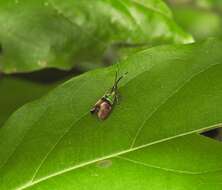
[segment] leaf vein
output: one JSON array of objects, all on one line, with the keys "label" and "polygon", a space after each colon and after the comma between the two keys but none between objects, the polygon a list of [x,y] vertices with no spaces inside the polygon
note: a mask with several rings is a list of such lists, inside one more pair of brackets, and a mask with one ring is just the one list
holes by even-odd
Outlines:
[{"label": "leaf vein", "polygon": [[167,168],[158,166],[156,165],[145,163],[141,161],[139,161],[132,159],[127,158],[123,156],[118,156],[116,157],[126,161],[139,165],[150,168],[158,169],[163,170],[169,172],[180,174],[197,175],[205,174],[210,173],[218,172],[222,171],[222,169],[219,169],[211,171],[204,171],[198,172],[186,170],[179,170],[171,168]]},{"label": "leaf vein", "polygon": [[166,97],[166,99],[165,99],[158,105],[154,109],[146,118],[142,123],[140,127],[138,129],[135,136],[132,141],[131,146],[130,144],[130,148],[133,148],[135,145],[136,141],[138,138],[141,132],[145,125],[159,109],[163,106],[174,96],[181,90],[194,78],[204,72],[205,72],[215,66],[221,63],[216,63],[218,64],[211,65],[208,67],[203,69],[197,73],[196,73],[187,79],[188,80],[183,81],[183,83],[178,85],[173,92]]}]

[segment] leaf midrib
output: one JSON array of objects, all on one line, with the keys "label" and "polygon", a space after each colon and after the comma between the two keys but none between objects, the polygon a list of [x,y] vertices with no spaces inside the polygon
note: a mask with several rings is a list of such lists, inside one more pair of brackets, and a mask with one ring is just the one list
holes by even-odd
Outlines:
[{"label": "leaf midrib", "polygon": [[47,180],[57,176],[62,175],[73,170],[81,168],[97,162],[112,158],[119,156],[135,151],[160,143],[164,142],[181,137],[195,133],[199,133],[204,131],[220,127],[221,125],[222,127],[222,123],[217,123],[217,124],[210,126],[208,126],[204,128],[191,131],[167,138],[162,139],[160,140],[154,141],[150,143],[136,147],[137,148],[128,149],[124,151],[121,151],[117,153],[109,155],[99,158],[83,163],[79,164],[69,168],[67,168],[58,172],[56,172],[54,173],[34,181],[31,184],[30,182],[20,187],[17,187],[16,190],[23,190],[30,187],[35,185],[39,183]]}]

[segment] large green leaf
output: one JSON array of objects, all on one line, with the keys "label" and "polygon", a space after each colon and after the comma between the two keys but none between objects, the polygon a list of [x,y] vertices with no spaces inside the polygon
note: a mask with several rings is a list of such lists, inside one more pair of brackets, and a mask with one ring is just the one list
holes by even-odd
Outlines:
[{"label": "large green leaf", "polygon": [[117,44],[132,47],[132,45],[144,44],[149,45],[161,43],[184,43],[193,41],[191,36],[183,32],[172,19],[171,12],[161,0],[144,1],[134,0],[99,0],[90,2],[87,0],[69,0],[65,1],[55,0],[25,0],[21,1],[9,0],[2,0],[0,3],[0,43],[3,51],[0,57],[0,70],[7,73],[20,72],[25,72],[48,67],[54,67],[62,69],[69,69],[75,65],[84,62],[101,62],[102,57],[111,44]]},{"label": "large green leaf", "polygon": [[[162,46],[141,52],[129,58],[119,65],[121,73],[129,72],[120,85],[121,100],[119,105],[115,106],[113,112],[106,121],[100,121],[89,113],[90,108],[112,84],[116,70],[115,66],[87,73],[69,81],[54,90],[46,96],[21,108],[7,121],[4,127],[0,129],[0,180],[1,178],[0,189],[5,190],[39,189],[43,190],[50,189],[62,190],[67,189],[120,189],[124,187],[132,189],[144,189],[148,188],[156,190],[167,188],[174,189],[217,189],[221,188],[221,163],[220,159],[221,153],[219,144],[213,142],[208,144],[205,139],[192,138],[189,134],[200,132],[217,127],[222,123],[222,56],[221,52],[222,42],[215,40],[209,40],[201,43],[186,45]],[[215,150],[216,154],[211,154]]]},{"label": "large green leaf", "polygon": [[0,126],[4,123],[7,118],[17,109],[26,103],[30,101],[32,101],[40,97],[44,94],[46,93],[54,87],[55,87],[55,84],[46,84],[44,85],[39,83],[33,82],[26,80],[13,77],[5,76],[0,78]]}]

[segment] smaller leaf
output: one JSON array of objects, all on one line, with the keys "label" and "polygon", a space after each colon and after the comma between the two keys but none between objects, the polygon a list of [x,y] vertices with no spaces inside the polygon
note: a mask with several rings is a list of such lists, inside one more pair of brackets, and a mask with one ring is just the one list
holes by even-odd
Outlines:
[{"label": "smaller leaf", "polygon": [[26,79],[21,79],[14,77],[5,76],[0,78],[0,127],[8,118],[14,111],[26,103],[30,101],[32,101],[40,97],[44,94],[46,93],[54,87],[55,87],[55,84],[49,84],[45,85],[25,80]]}]

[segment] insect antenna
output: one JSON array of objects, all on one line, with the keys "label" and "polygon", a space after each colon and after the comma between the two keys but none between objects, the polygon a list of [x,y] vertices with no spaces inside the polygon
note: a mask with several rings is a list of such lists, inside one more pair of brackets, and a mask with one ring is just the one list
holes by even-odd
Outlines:
[{"label": "insect antenna", "polygon": [[125,73],[123,73],[125,74],[118,78],[118,79],[115,84],[117,86],[121,79],[125,77],[128,73],[128,72]]},{"label": "insect antenna", "polygon": [[115,75],[114,86],[116,84],[118,79],[117,80],[118,75],[118,71],[116,71]]},{"label": "insect antenna", "polygon": [[116,71],[114,84],[112,90],[116,90],[119,82],[120,82],[121,79],[125,77],[128,73],[127,71],[124,75],[123,75],[118,78],[119,70],[119,66],[117,62],[116,67],[117,65],[117,71]]}]

